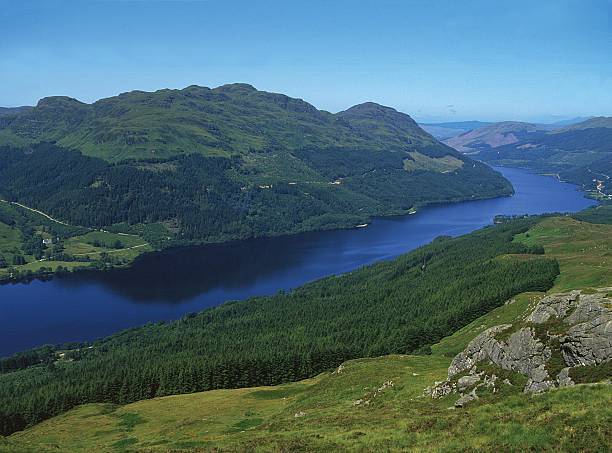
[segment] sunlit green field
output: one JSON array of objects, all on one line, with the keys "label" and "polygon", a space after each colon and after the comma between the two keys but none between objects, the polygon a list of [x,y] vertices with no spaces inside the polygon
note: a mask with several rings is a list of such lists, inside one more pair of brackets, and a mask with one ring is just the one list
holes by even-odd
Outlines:
[{"label": "sunlit green field", "polygon": [[555,257],[560,265],[561,273],[551,291],[556,292],[574,289],[603,287],[612,285],[612,226],[604,224],[593,224],[579,221],[569,217],[554,217],[542,221],[526,233],[519,235],[514,239],[530,244],[543,244],[547,256]]},{"label": "sunlit green field", "polygon": [[[49,259],[49,257],[36,257],[24,250],[26,238],[16,223],[8,224],[0,221],[0,255],[4,261],[4,266],[0,266],[0,280],[16,273],[52,273],[57,271],[60,267],[65,270],[71,270],[94,266],[101,260],[117,265],[131,263],[137,256],[154,249],[147,242],[137,235],[113,233],[105,231],[91,231],[80,234],[71,233],[72,235],[62,241],[63,249],[61,259]],[[6,218],[24,219],[24,215],[28,220],[27,227],[37,240],[49,239],[52,243],[45,245],[45,251],[53,253],[58,250],[57,237],[50,231],[50,227],[71,228],[76,231],[80,227],[74,227],[54,221],[39,214],[7,202],[2,202],[1,207]],[[23,264],[14,263],[14,257],[21,257]],[[22,223],[22,229],[26,228]]]}]

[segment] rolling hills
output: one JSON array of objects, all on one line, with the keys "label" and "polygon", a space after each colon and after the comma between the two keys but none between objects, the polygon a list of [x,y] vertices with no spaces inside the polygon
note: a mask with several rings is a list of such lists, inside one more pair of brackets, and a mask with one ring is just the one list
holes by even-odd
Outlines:
[{"label": "rolling hills", "polygon": [[478,128],[484,127],[491,124],[490,122],[474,121],[463,121],[459,122],[429,123],[418,123],[424,130],[440,140],[445,140],[465,133]]},{"label": "rolling hills", "polygon": [[153,224],[162,243],[211,242],[352,226],[366,222],[373,216],[402,214],[419,205],[512,194],[511,185],[499,174],[444,145],[422,130],[408,115],[374,103],[365,103],[336,114],[322,111],[300,99],[259,91],[247,84],[231,84],[212,89],[193,85],[182,90],[134,91],[88,104],[66,97],[45,97],[33,108],[2,116],[0,123],[0,198],[21,203],[69,224],[137,235]]}]

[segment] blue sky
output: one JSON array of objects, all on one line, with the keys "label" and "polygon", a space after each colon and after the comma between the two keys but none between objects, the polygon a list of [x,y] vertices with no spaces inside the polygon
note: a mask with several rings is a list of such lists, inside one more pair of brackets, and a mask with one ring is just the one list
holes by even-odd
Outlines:
[{"label": "blue sky", "polygon": [[279,92],[307,100],[319,108],[335,112],[368,100],[390,105],[422,121],[461,120],[465,119],[546,121],[577,116],[612,115],[612,0],[453,1],[265,0],[208,0],[190,1],[168,0],[93,0],[71,1],[47,0],[0,0],[0,106],[30,105],[47,95],[67,95],[87,102],[135,89],[181,88],[193,84],[215,86],[232,82],[248,82],[260,89]]}]

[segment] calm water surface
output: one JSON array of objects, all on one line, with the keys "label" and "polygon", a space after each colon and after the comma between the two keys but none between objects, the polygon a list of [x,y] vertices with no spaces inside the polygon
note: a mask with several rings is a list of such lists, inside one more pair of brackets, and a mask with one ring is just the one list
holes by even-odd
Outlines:
[{"label": "calm water surface", "polygon": [[513,184],[516,192],[515,196],[489,200],[465,202],[422,209],[416,215],[376,220],[366,228],[302,234],[295,236],[171,250],[142,257],[132,268],[101,273],[87,272],[46,281],[37,281],[0,286],[0,356],[42,344],[90,340],[151,321],[175,319],[189,312],[197,311],[226,301],[273,293],[281,289],[290,289],[317,278],[344,272],[409,251],[441,235],[461,235],[492,223],[493,217],[499,214],[535,214],[549,212],[575,212],[593,204],[572,185],[559,182],[554,178],[535,175],[522,170],[498,168]]}]

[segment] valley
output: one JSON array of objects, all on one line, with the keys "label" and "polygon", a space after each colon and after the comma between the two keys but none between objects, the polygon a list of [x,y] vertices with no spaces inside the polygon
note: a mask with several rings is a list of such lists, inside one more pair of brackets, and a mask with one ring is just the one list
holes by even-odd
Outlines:
[{"label": "valley", "polygon": [[82,1],[0,0],[0,405],[0,453],[316,453],[320,452],[455,453],[598,453],[612,450],[612,143],[612,1],[514,1],[246,1],[160,0]]},{"label": "valley", "polygon": [[[73,451],[199,451],[213,448],[219,451],[259,451],[280,450],[307,451],[329,449],[449,450],[476,449],[490,451],[502,449],[515,450],[536,447],[543,450],[571,450],[576,443],[593,451],[604,450],[610,436],[610,392],[607,384],[570,386],[535,395],[524,394],[519,388],[506,385],[498,393],[487,393],[463,407],[453,408],[457,395],[434,399],[424,395],[425,388],[445,379],[451,359],[487,328],[501,324],[514,323],[532,310],[545,293],[526,292],[514,296],[512,302],[493,309],[432,346],[430,355],[394,355],[352,360],[307,380],[277,386],[222,390],[158,398],[126,405],[96,404],[85,405],[0,441],[0,452],[52,451],[58,448]],[[553,294],[579,288],[589,292],[612,285],[612,268],[608,262],[612,236],[609,215],[606,224],[582,222],[568,217],[548,217],[535,222],[528,230],[514,237],[513,242],[544,246],[544,256],[559,261],[559,275],[547,293]]]},{"label": "valley", "polygon": [[[0,332],[0,354],[8,354],[40,345],[93,340],[120,330],[150,322],[178,319],[187,314],[218,305],[229,300],[241,300],[292,289],[314,280],[355,270],[362,266],[389,259],[425,244],[440,236],[458,236],[490,224],[496,215],[540,214],[547,212],[576,212],[592,204],[574,186],[523,171],[499,168],[515,188],[514,196],[425,207],[410,216],[374,219],[367,227],[170,249],[142,255],[127,268],[94,272],[64,273],[51,280],[0,286],[0,299],[19,300],[19,304],[0,305],[0,318],[3,322]],[[68,247],[76,238],[64,240],[64,247],[76,253],[89,253],[94,247],[92,238]],[[127,245],[126,237],[138,244],[139,238],[117,234],[81,231],[75,233],[86,239],[93,234],[117,238]],[[115,252],[109,248],[108,259],[143,252],[147,247]],[[75,263],[79,265],[95,265],[95,254],[90,262]]]}]

